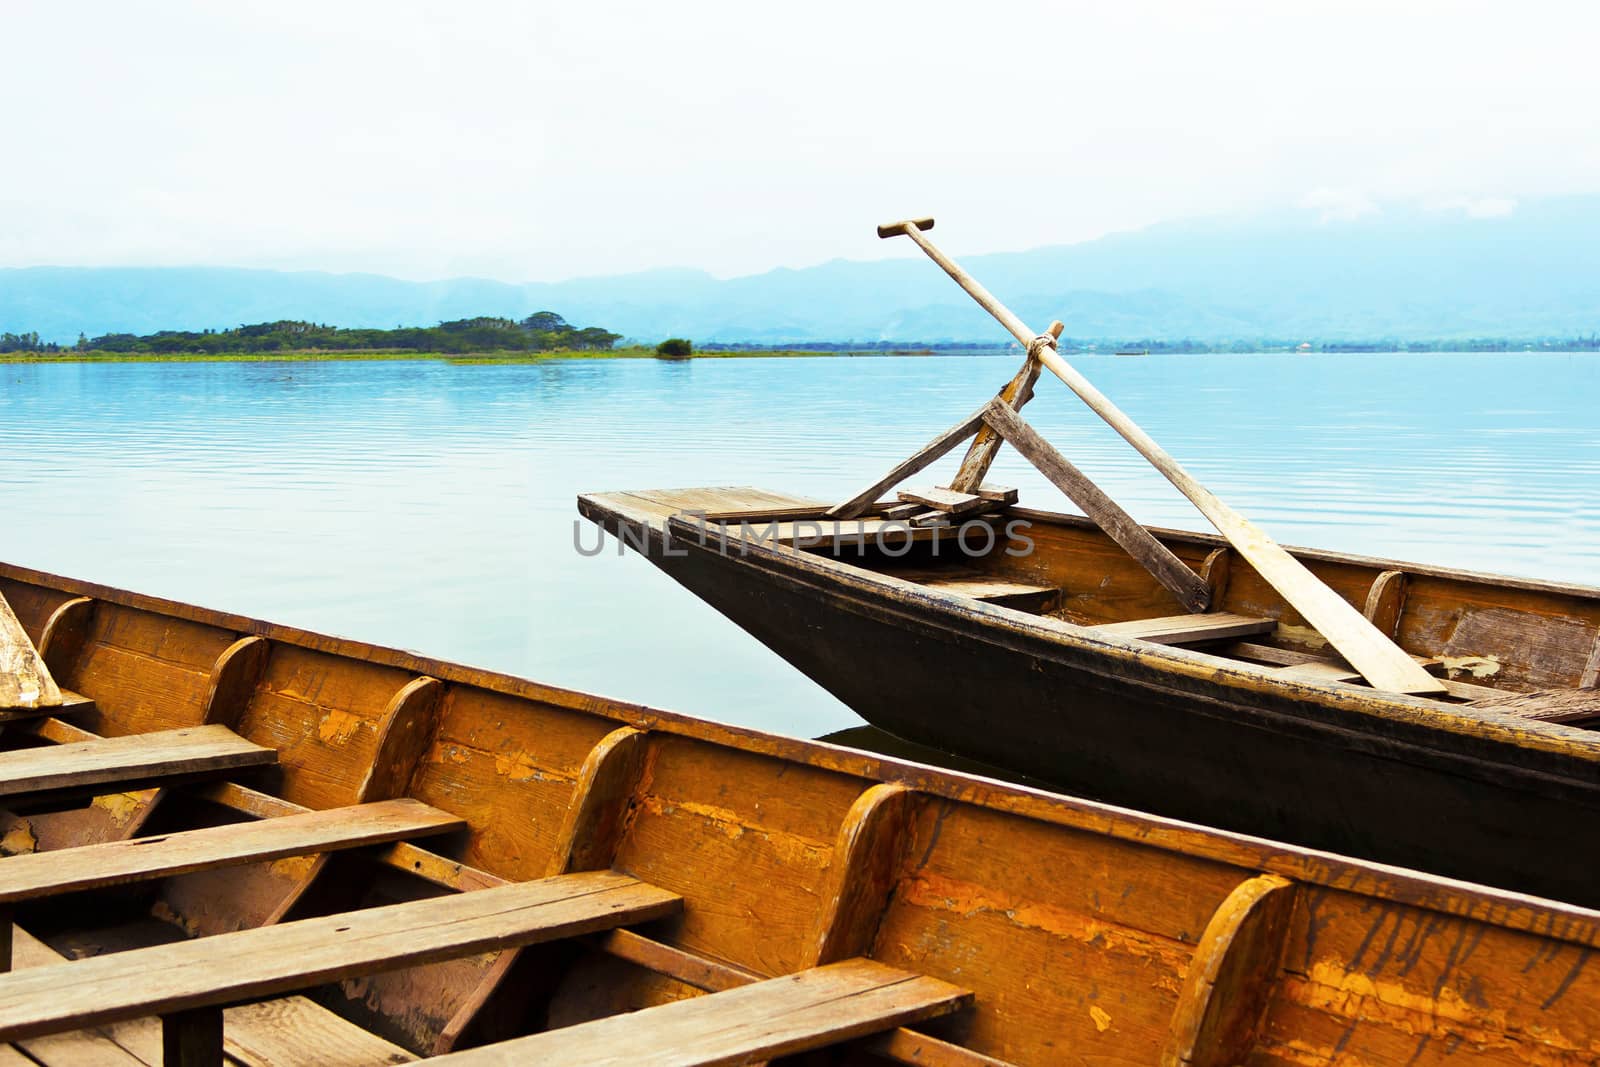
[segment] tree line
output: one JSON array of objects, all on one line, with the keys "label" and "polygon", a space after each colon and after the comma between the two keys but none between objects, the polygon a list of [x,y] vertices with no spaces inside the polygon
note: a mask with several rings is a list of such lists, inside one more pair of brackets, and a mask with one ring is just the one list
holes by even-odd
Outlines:
[{"label": "tree line", "polygon": [[336,327],[301,321],[283,320],[222,330],[160,331],[151,334],[113,333],[90,338],[81,334],[77,344],[69,347],[41,341],[37,333],[0,333],[0,352],[101,352],[125,354],[208,354],[319,350],[333,351],[394,350],[456,354],[487,352],[535,352],[561,350],[609,350],[622,336],[598,327],[575,328],[554,312],[542,311],[521,320],[488,316],[442,322],[434,327],[399,327],[392,330]]}]

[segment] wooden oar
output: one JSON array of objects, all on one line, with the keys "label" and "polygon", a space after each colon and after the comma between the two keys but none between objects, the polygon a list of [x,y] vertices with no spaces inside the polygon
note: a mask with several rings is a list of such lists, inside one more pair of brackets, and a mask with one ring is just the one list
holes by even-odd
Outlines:
[{"label": "wooden oar", "polygon": [[[1427,694],[1445,692],[1445,687],[1288,552],[1199,483],[1135,423],[1049,346],[1035,345],[1039,360],[1184,494],[1242,556],[1292,606],[1375,688],[1402,693]],[[931,217],[878,226],[880,239],[905,234],[1026,347],[1038,336],[972,277],[928,240],[923,232],[934,226]]]}]

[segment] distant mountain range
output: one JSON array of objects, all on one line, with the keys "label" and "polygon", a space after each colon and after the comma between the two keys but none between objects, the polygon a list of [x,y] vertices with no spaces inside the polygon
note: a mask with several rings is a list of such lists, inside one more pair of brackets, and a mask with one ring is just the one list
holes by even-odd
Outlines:
[{"label": "distant mountain range", "polygon": [[[1073,245],[965,258],[966,265],[1030,324],[1063,318],[1069,337],[1132,340],[1542,338],[1600,332],[1600,196],[1427,209],[1389,205],[1334,219],[1314,210],[1164,224]],[[839,261],[724,280],[693,270],[663,270],[552,283],[511,284],[481,279],[412,282],[376,275],[213,268],[0,268],[0,331],[37,331],[47,340],[71,344],[80,334],[230,327],[287,318],[347,327],[415,326],[478,315],[520,317],[548,308],[578,325],[597,325],[645,342],[681,335],[703,342],[1003,342],[999,328],[931,264],[919,258],[865,262]]]}]

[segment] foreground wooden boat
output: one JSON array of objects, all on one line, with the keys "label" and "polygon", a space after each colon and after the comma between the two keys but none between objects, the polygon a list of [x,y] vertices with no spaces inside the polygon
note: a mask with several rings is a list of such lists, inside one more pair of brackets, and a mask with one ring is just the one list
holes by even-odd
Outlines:
[{"label": "foreground wooden boat", "polygon": [[5,709],[0,793],[5,809],[0,901],[18,925],[1,922],[0,1063],[396,1063],[447,1052],[451,1063],[744,1063],[826,1048],[829,1062],[962,1065],[1077,1063],[1274,1064],[1591,1063],[1600,1052],[1600,914],[816,744],[736,729],[349,641],[0,565],[0,590],[62,689],[60,706]]},{"label": "foreground wooden boat", "polygon": [[[1093,524],[1081,518],[1011,507],[992,518],[959,517],[950,526],[910,530],[877,517],[836,523],[823,517],[828,504],[752,488],[585,494],[579,509],[840,698],[868,721],[899,736],[1125,806],[1587,904],[1600,905],[1592,856],[1600,844],[1600,734],[1582,727],[1600,718],[1600,590],[1298,549],[1299,560],[1436,672],[1447,691],[1436,699],[1367,687],[1251,568],[1236,564],[1220,537],[1166,530],[1151,533],[1212,590],[1211,612],[1189,615],[1151,574]],[[1570,699],[1527,698],[1526,694],[1570,689]]]}]

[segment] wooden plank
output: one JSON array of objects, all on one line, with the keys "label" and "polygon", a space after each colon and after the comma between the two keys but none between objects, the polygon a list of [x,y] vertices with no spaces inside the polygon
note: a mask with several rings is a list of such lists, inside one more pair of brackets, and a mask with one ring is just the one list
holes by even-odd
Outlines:
[{"label": "wooden plank", "polygon": [[1203,611],[1210,605],[1210,590],[1201,578],[1127,513],[1032,428],[1007,407],[996,402],[985,409],[984,417],[995,429],[1120,546],[1145,567],[1160,584],[1169,590],[1182,606],[1191,611]]},{"label": "wooden plank", "polygon": [[248,741],[221,725],[207,725],[0,753],[0,797],[19,797],[37,793],[59,793],[115,787],[121,792],[159,781],[166,782],[274,763],[276,752]]},{"label": "wooden plank", "polygon": [[1174,616],[1101,625],[1087,628],[1091,633],[1174,645],[1271,633],[1278,626],[1275,620],[1220,612],[1204,615]]},{"label": "wooden plank", "polygon": [[901,502],[881,509],[879,513],[882,518],[889,520],[903,520],[908,519],[924,510],[921,504],[910,502]]},{"label": "wooden plank", "polygon": [[[1275,676],[1309,682],[1365,682],[1363,676],[1347,664],[1331,660],[1313,660],[1304,663],[1278,667],[1272,672]],[[1437,665],[1439,661],[1435,658],[1414,657],[1425,668]]]},{"label": "wooden plank", "polygon": [[716,960],[712,960],[627,930],[614,930],[591,939],[596,947],[611,955],[704,991],[718,991],[744,986],[760,980],[765,976]]},{"label": "wooden plank", "polygon": [[297,995],[229,1008],[224,1013],[224,1048],[230,1060],[242,1067],[294,1067],[313,1059],[321,1067],[367,1067],[416,1061],[416,1056],[303,996]]},{"label": "wooden plank", "polygon": [[898,498],[904,502],[921,504],[952,516],[959,515],[984,508],[987,502],[984,498],[974,494],[959,493],[946,489],[935,487],[915,487],[898,492]]},{"label": "wooden plank", "polygon": [[0,594],[0,709],[56,707],[61,703],[61,691],[4,596]]},{"label": "wooden plank", "polygon": [[1274,875],[1262,875],[1243,882],[1217,908],[1200,939],[1173,1014],[1170,1039],[1161,1061],[1168,1067],[1231,1067],[1246,1060],[1283,959],[1296,892],[1292,882]]},{"label": "wooden plank", "polygon": [[734,522],[778,519],[782,520],[812,518],[822,518],[828,506],[820,502],[788,506],[774,506],[708,510],[702,515],[698,512],[693,513],[709,522]]},{"label": "wooden plank", "polygon": [[661,1067],[750,1063],[820,1048],[951,1012],[970,1002],[971,994],[945,982],[859,958],[708,995],[674,1002],[441,1057],[439,1064],[474,1065],[548,1063]]},{"label": "wooden plank", "polygon": [[223,1005],[302,989],[347,978],[583,934],[669,915],[681,908],[681,898],[622,874],[607,871],[580,873],[274,925],[75,961],[70,967],[46,967],[0,975],[0,1041],[211,1005]]},{"label": "wooden plank", "polygon": [[979,575],[981,576],[920,579],[920,583],[930,588],[1024,611],[1040,612],[1050,609],[1059,600],[1060,590],[1055,587]]},{"label": "wooden plank", "polygon": [[944,1040],[911,1030],[902,1028],[891,1032],[863,1039],[859,1043],[861,1047],[882,1058],[919,1067],[1015,1067],[1010,1062],[985,1055]]},{"label": "wooden plank", "polygon": [[342,808],[307,812],[275,818],[9,857],[0,866],[0,904],[181,874],[193,871],[391,842],[407,838],[454,831],[466,826],[463,820],[414,800],[396,799]]},{"label": "wooden plank", "polygon": [[[1007,507],[1016,504],[1019,498],[1019,491],[1014,487],[1001,486],[988,483],[984,483],[968,491],[992,503]],[[963,492],[952,487],[944,487],[956,492]]]},{"label": "wooden plank", "polygon": [[[354,1067],[411,1062],[418,1057],[306,998],[297,995],[228,1008],[224,1013],[224,1052],[237,1067],[294,1067],[308,1062],[308,1049],[315,1050],[315,1062],[330,1067]],[[21,1045],[38,1063],[68,1065],[90,1064],[94,1067],[140,1067],[161,1062],[161,1027],[157,1019],[140,1019],[96,1029],[74,1031],[28,1040]],[[17,927],[18,967],[46,966],[66,962],[66,958]]]},{"label": "wooden plank", "polygon": [[825,516],[831,519],[851,519],[862,515],[881,494],[935,462],[958,444],[977,433],[984,424],[981,410],[940,435],[889,471],[886,475],[846,501],[827,510]]}]

